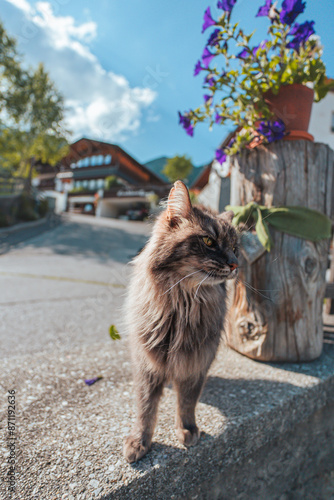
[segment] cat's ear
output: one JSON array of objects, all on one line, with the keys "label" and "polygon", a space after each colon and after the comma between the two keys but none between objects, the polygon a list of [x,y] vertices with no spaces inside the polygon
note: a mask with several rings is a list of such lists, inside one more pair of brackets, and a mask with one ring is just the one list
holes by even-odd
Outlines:
[{"label": "cat's ear", "polygon": [[167,205],[167,218],[170,222],[175,221],[178,219],[187,218],[190,213],[192,208],[188,190],[184,183],[181,181],[176,181],[173,187],[170,192]]},{"label": "cat's ear", "polygon": [[220,214],[219,213],[219,218],[222,219],[230,224],[232,224],[233,219],[235,215],[233,211],[231,210],[224,212]]}]

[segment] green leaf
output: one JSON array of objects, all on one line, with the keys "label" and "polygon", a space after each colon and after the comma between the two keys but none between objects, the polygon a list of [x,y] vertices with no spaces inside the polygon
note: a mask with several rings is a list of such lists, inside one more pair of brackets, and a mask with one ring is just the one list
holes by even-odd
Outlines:
[{"label": "green leaf", "polygon": [[271,249],[273,244],[270,234],[268,226],[268,224],[263,220],[260,208],[257,208],[257,220],[255,228],[260,242],[269,253]]},{"label": "green leaf", "polygon": [[109,334],[112,340],[120,340],[121,338],[115,325],[111,325],[109,329]]}]

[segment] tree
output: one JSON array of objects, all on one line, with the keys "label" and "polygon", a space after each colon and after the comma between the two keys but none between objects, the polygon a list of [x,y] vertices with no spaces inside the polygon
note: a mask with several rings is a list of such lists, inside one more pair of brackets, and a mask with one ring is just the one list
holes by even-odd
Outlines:
[{"label": "tree", "polygon": [[[17,94],[17,90],[23,83],[21,80],[22,73],[21,66],[21,62],[17,52],[15,40],[8,36],[3,26],[0,21],[0,77],[1,81],[0,92],[0,112],[7,111],[10,115],[12,107],[15,107],[15,95]],[[21,112],[21,108],[16,110]]]},{"label": "tree", "polygon": [[10,170],[11,174],[27,177],[29,188],[34,166],[39,162],[55,165],[68,151],[67,132],[64,128],[64,104],[63,99],[41,63],[36,69],[24,69],[16,48],[16,41],[8,35],[0,22],[0,75],[1,79],[0,96],[0,156],[2,165]]},{"label": "tree", "polygon": [[193,166],[190,158],[185,155],[180,156],[176,156],[172,158],[168,159],[162,172],[169,178],[171,182],[175,182],[177,180],[183,180],[189,175],[193,168]]}]

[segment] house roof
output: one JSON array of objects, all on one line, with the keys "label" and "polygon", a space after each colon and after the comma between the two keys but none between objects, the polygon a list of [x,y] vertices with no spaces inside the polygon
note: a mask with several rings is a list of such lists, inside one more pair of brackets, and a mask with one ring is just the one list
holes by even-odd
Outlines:
[{"label": "house roof", "polygon": [[[147,183],[161,185],[165,182],[158,176],[144,165],[141,164],[130,155],[122,148],[117,145],[112,144],[101,141],[94,140],[86,138],[82,138],[70,145],[70,152],[61,160],[61,164],[67,169],[71,169],[71,164],[82,158],[96,154],[112,154],[112,166],[116,166],[119,172],[117,173],[125,175],[136,182]],[[82,175],[90,170],[95,170],[96,166],[90,166],[81,168]]]},{"label": "house roof", "polygon": [[201,168],[201,172],[199,174],[195,179],[191,186],[191,189],[196,190],[201,190],[205,187],[209,180],[210,172],[211,172],[212,164],[209,164]]},{"label": "house roof", "polygon": [[147,168],[165,182],[170,183],[170,182],[167,176],[162,172],[169,157],[163,156],[154,159],[146,163],[145,162],[146,169]]},{"label": "house roof", "polygon": [[196,185],[198,180],[201,176],[206,167],[206,164],[205,166],[201,166],[197,167],[194,166],[191,172],[187,178],[185,179],[185,183],[188,185],[189,189],[193,189],[195,185]]}]

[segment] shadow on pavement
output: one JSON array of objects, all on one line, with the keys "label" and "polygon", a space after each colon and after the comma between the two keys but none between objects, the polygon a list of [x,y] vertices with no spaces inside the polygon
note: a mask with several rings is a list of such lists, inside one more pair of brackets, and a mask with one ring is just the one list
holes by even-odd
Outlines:
[{"label": "shadow on pavement", "polygon": [[282,399],[287,397],[289,394],[293,395],[301,389],[292,384],[258,379],[250,380],[242,379],[226,379],[214,376],[209,376],[200,399],[200,402],[217,408],[227,419],[231,419],[253,414],[259,411],[263,408],[269,409],[279,404]]},{"label": "shadow on pavement", "polygon": [[[135,234],[129,230],[113,227],[81,223],[66,220],[61,223],[50,222],[47,227],[26,230],[26,234],[8,234],[0,243],[0,254],[8,253],[15,244],[20,248],[27,246],[39,249],[44,248],[50,249],[53,253],[61,255],[75,255],[93,259],[101,263],[104,263],[111,259],[122,263],[126,263],[133,258],[146,243],[148,237],[144,234]],[[58,229],[55,231],[50,231],[50,229]]]}]

